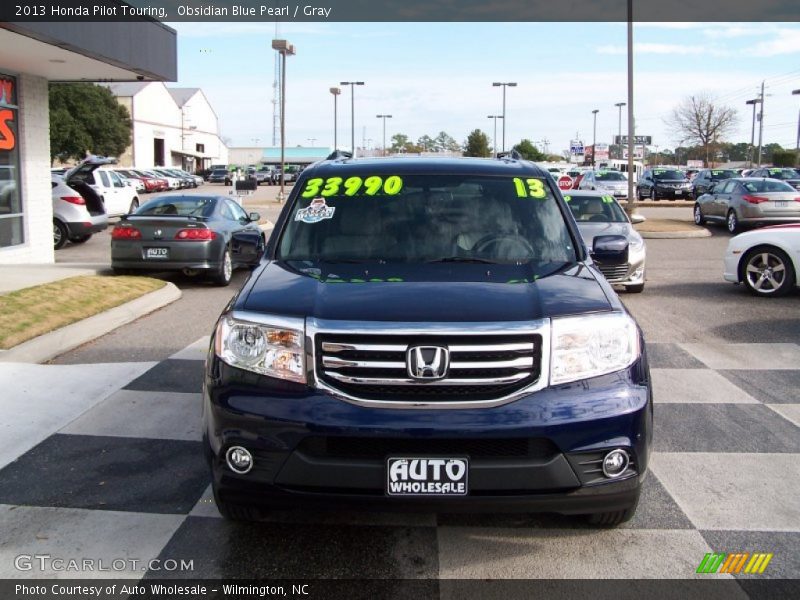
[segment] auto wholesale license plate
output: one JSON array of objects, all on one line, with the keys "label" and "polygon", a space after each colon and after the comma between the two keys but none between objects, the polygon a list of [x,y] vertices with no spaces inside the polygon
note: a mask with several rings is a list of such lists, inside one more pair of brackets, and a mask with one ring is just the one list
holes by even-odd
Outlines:
[{"label": "auto wholesale license plate", "polygon": [[168,259],[169,255],[169,248],[145,248],[145,258],[150,259],[163,260]]},{"label": "auto wholesale license plate", "polygon": [[787,208],[788,206],[788,201],[775,201],[774,203],[774,207],[777,208]]},{"label": "auto wholesale license plate", "polygon": [[468,492],[468,480],[469,462],[467,457],[451,458],[423,458],[415,457],[411,458],[389,457],[387,461],[387,474],[386,493],[390,496],[465,496]]}]

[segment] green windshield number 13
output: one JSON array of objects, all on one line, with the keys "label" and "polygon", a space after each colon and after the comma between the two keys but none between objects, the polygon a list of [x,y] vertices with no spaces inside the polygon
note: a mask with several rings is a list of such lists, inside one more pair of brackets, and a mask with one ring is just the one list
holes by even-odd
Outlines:
[{"label": "green windshield number 13", "polygon": [[535,198],[546,198],[546,191],[542,180],[533,178],[529,178],[524,180],[520,178],[512,178],[516,189],[517,196],[521,198],[526,198],[530,197]]}]

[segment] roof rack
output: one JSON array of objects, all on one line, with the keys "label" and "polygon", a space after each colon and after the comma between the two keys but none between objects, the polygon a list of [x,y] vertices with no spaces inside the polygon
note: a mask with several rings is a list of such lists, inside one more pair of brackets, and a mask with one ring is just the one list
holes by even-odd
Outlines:
[{"label": "roof rack", "polygon": [[327,156],[325,160],[351,159],[353,156],[352,152],[349,152],[340,150],[336,150]]},{"label": "roof rack", "polygon": [[507,159],[505,158],[516,160],[523,160],[524,158],[515,148],[507,152],[501,152],[497,154],[497,159]]}]

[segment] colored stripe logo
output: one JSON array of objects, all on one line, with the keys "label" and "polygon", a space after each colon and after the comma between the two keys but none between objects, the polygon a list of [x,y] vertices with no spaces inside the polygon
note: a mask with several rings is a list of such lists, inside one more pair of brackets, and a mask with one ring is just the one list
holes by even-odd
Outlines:
[{"label": "colored stripe logo", "polygon": [[696,573],[709,574],[717,573],[726,574],[737,574],[741,573],[752,574],[760,574],[765,572],[767,566],[773,557],[773,553],[744,553],[707,553],[697,568]]}]

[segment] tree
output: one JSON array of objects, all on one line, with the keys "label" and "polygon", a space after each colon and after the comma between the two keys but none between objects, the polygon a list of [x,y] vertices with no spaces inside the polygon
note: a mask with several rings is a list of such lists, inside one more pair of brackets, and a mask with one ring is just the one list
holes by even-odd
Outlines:
[{"label": "tree", "polygon": [[394,153],[418,153],[422,151],[421,146],[413,144],[407,135],[403,134],[396,134],[391,137],[391,143],[390,150]]},{"label": "tree", "polygon": [[798,163],[798,153],[794,150],[776,150],[772,152],[772,157],[771,161],[774,166],[779,167],[795,167]]},{"label": "tree", "polygon": [[520,153],[524,159],[532,161],[543,161],[547,158],[545,154],[540,151],[529,139],[523,139],[512,148]]},{"label": "tree", "polygon": [[457,141],[444,131],[441,131],[434,139],[436,151],[445,152],[445,151],[454,152],[458,152],[461,148]]},{"label": "tree", "polygon": [[73,83],[71,84],[51,84],[49,90],[51,138],[51,160],[57,158],[64,160],[71,158],[81,161],[88,153],[105,156],[119,156],[131,144],[131,119],[127,108],[119,104],[113,94],[107,88],[87,83]]},{"label": "tree", "polygon": [[435,149],[435,140],[426,134],[422,136],[417,140],[417,144],[423,151],[428,152],[433,152]]},{"label": "tree", "polygon": [[664,121],[666,126],[671,129],[676,138],[684,142],[691,142],[702,147],[706,164],[708,164],[714,146],[723,141],[728,134],[734,129],[738,122],[738,115],[735,109],[718,104],[713,97],[705,93],[700,93],[686,98],[677,106],[673,110],[668,118]]},{"label": "tree", "polygon": [[491,152],[487,135],[479,129],[475,129],[469,134],[464,146],[464,156],[471,157],[489,157]]}]

